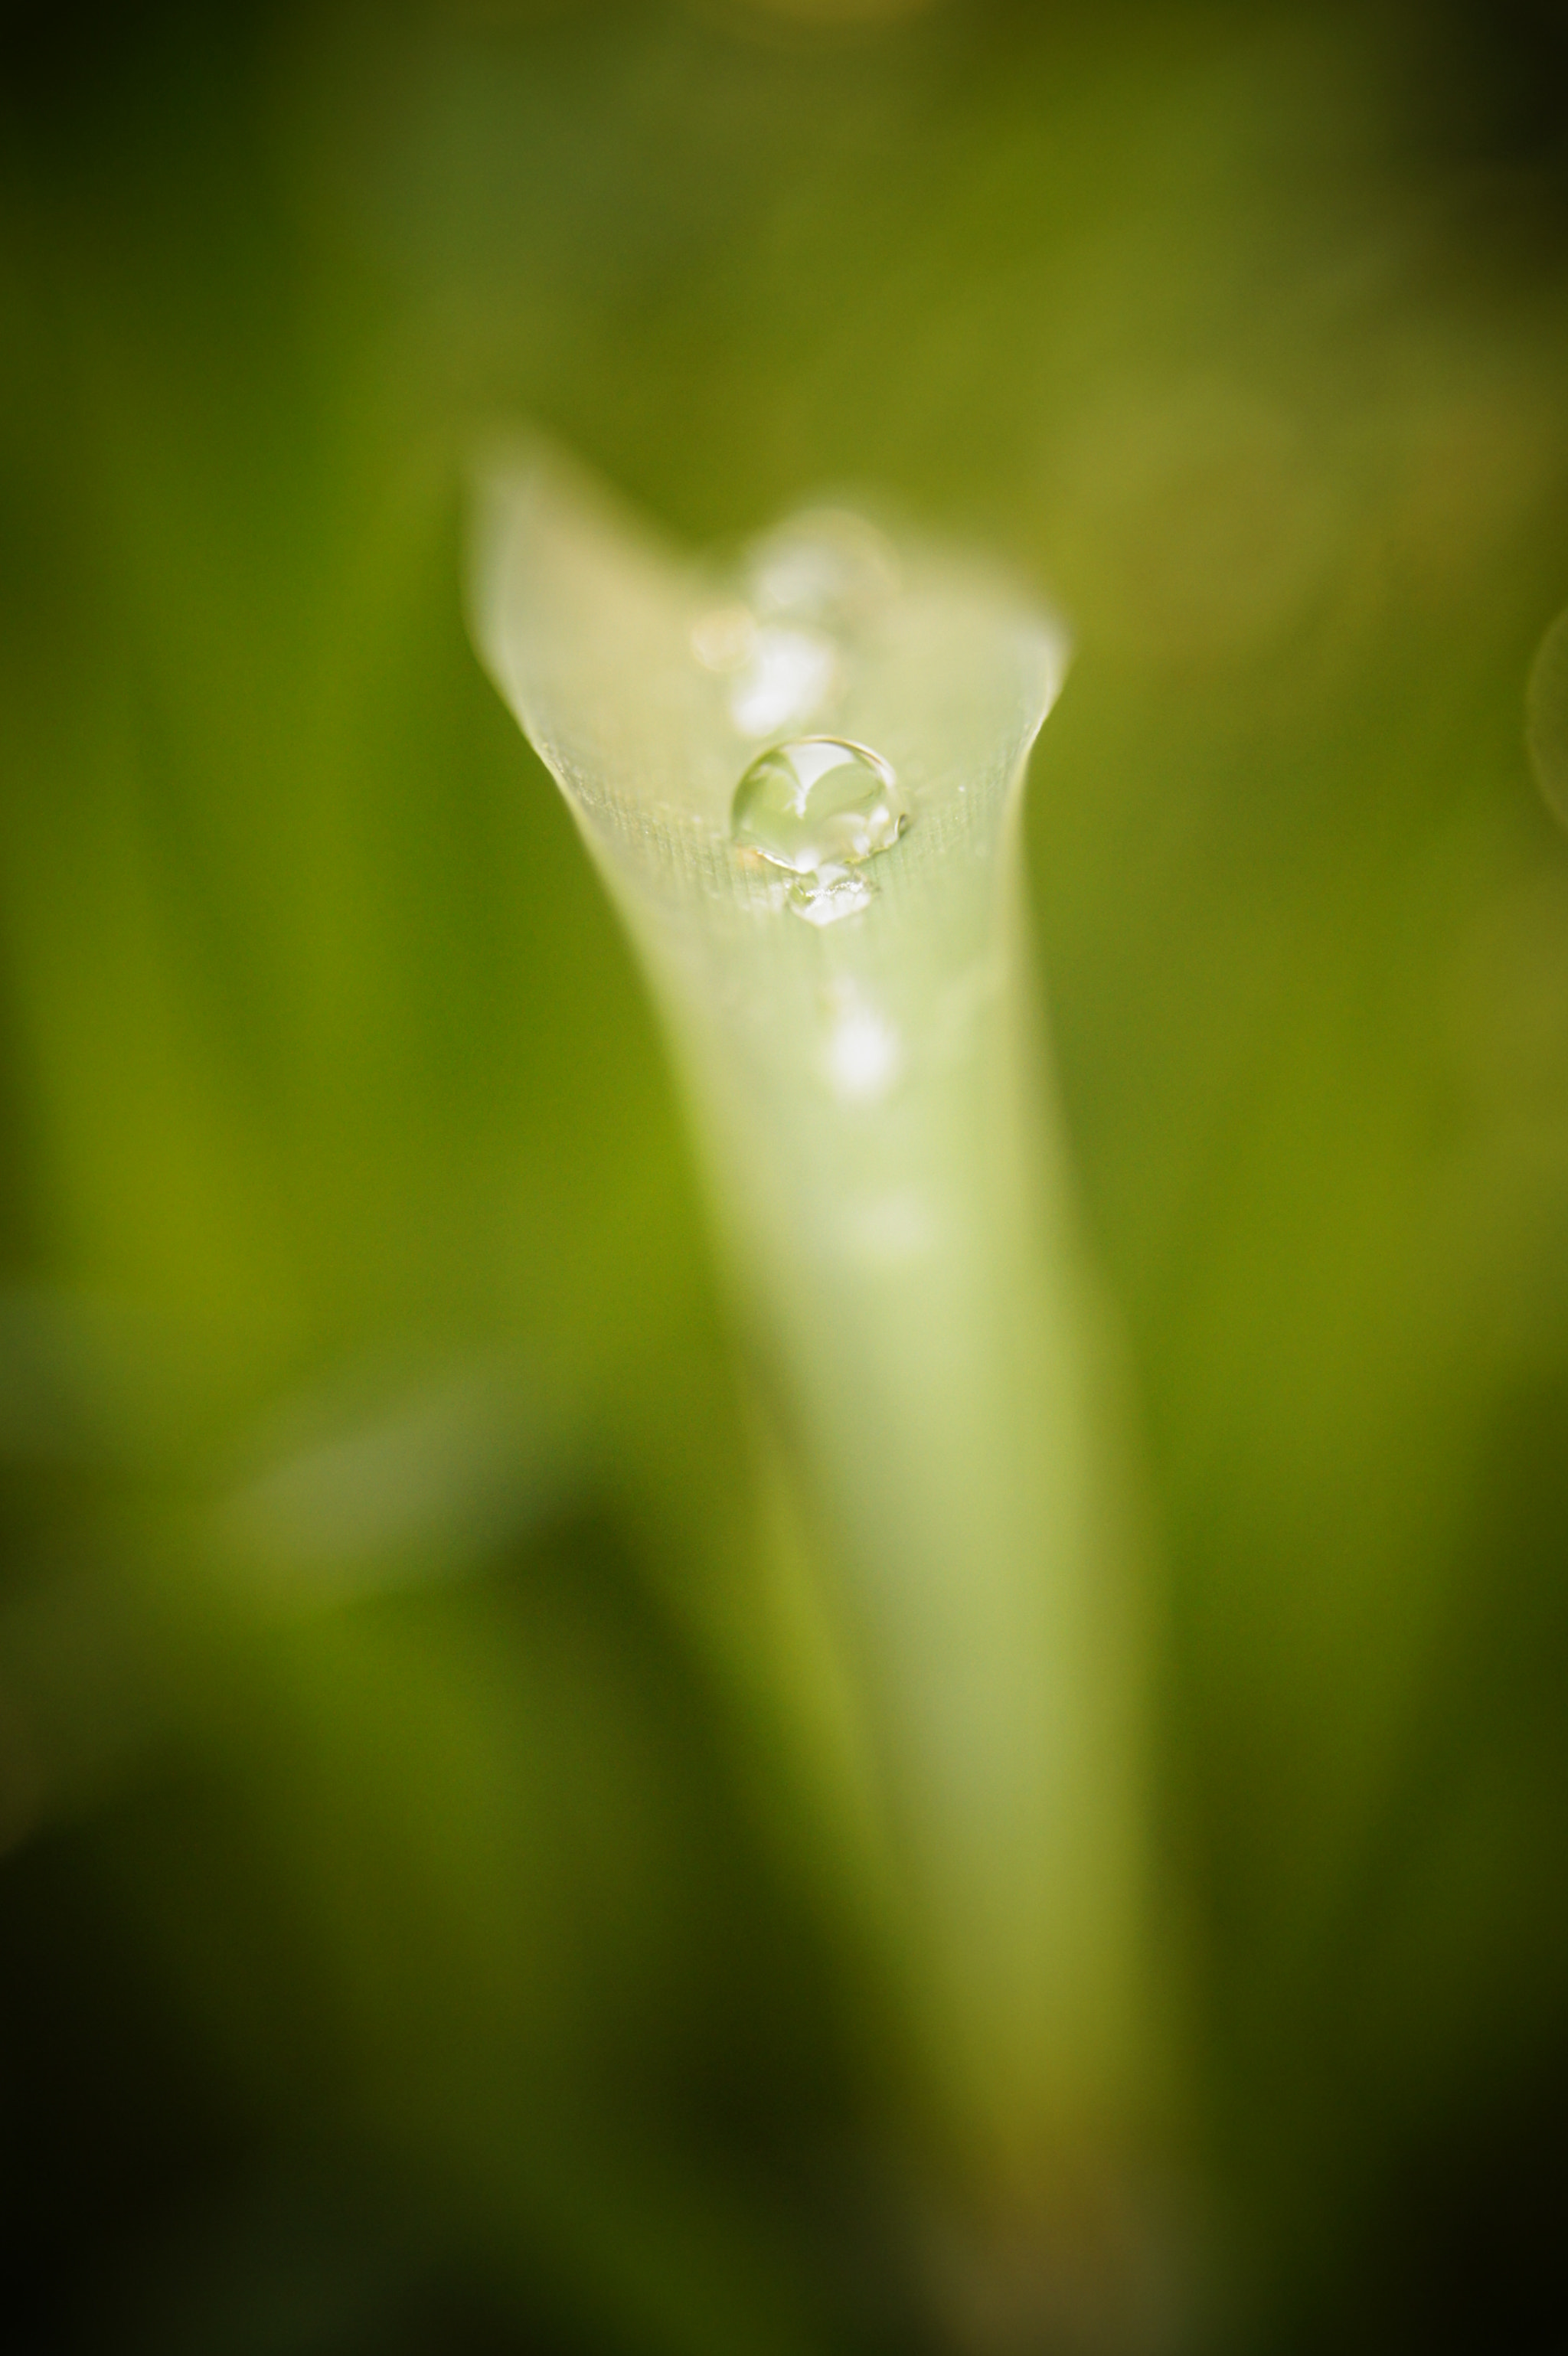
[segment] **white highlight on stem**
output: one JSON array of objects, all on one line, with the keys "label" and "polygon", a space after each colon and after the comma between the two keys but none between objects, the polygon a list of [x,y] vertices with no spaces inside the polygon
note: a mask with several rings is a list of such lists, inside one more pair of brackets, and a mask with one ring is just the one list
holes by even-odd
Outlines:
[{"label": "white highlight on stem", "polygon": [[827,1071],[835,1093],[847,1105],[876,1105],[896,1080],[904,1056],[904,1045],[891,1023],[855,990],[828,991],[828,1018],[832,1019],[827,1044]]}]

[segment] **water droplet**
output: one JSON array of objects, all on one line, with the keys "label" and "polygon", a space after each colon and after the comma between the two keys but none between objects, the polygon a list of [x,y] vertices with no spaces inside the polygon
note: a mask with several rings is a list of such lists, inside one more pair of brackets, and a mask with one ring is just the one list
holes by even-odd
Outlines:
[{"label": "water droplet", "polygon": [[701,616],[693,626],[691,636],[692,649],[705,668],[721,674],[741,669],[754,655],[758,633],[754,616],[744,604],[731,604],[713,609]]},{"label": "water droplet", "polygon": [[705,669],[732,680],[728,704],[732,723],[741,734],[759,739],[808,724],[839,684],[839,659],[832,640],[816,628],[759,623],[749,605],[736,602],[713,608],[699,617],[691,631],[692,650]]},{"label": "water droplet", "polygon": [[817,632],[769,625],[755,631],[752,651],[737,677],[730,697],[731,717],[740,734],[757,739],[808,722],[818,712],[837,681],[838,664],[832,643]]},{"label": "water droplet", "polygon": [[1533,661],[1527,688],[1526,740],[1538,787],[1557,821],[1568,828],[1568,613],[1567,609],[1550,626]]},{"label": "water droplet", "polygon": [[868,620],[897,592],[897,567],[891,546],[881,533],[862,518],[846,509],[820,509],[804,512],[783,524],[753,546],[748,570],[752,603],[762,614],[813,621],[827,626],[854,626]]},{"label": "water droplet", "polygon": [[817,878],[867,860],[892,846],[908,821],[891,766],[872,749],[845,739],[808,736],[768,749],[752,762],[740,780],[731,809],[734,839],[776,866]]},{"label": "water droplet", "polygon": [[789,890],[787,901],[795,913],[818,928],[860,913],[878,894],[873,881],[859,873],[840,869],[827,869],[816,874],[800,877]]}]

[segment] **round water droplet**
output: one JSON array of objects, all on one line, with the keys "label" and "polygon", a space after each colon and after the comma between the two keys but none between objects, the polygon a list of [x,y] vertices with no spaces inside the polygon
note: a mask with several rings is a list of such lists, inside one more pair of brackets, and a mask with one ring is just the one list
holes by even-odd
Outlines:
[{"label": "round water droplet", "polygon": [[891,765],[871,749],[844,738],[800,738],[762,753],[744,772],[734,796],[731,823],[735,840],[770,862],[803,876],[816,876],[866,861],[893,845],[908,820]]},{"label": "round water droplet", "polygon": [[869,619],[897,590],[897,568],[892,551],[883,535],[864,519],[844,509],[817,509],[800,513],[769,533],[749,551],[748,572],[751,594],[759,611],[765,615],[813,621],[830,627],[856,626]]},{"label": "round water droplet", "polygon": [[1559,823],[1568,828],[1568,613],[1565,609],[1550,626],[1537,652],[1529,679],[1526,707],[1526,741],[1537,783],[1545,801]]}]

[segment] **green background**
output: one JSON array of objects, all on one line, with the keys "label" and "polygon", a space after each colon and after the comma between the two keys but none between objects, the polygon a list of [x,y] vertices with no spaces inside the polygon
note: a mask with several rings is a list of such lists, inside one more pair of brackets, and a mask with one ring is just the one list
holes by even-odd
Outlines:
[{"label": "green background", "polygon": [[0,13],[0,2162],[17,2347],[262,2356],[922,2347],[891,2227],[879,2033],[755,1726],[747,1597],[760,1543],[741,1407],[678,1113],[637,981],[559,798],[473,659],[460,614],[464,466],[497,421],[538,419],[689,540],[726,541],[815,493],[867,484],[1013,562],[1072,617],[1078,660],[1035,758],[1029,829],[1041,965],[1084,1220],[1120,1324],[1157,1571],[1159,1817],[1172,1986],[1195,2025],[1179,2209],[1202,2346],[1539,2349],[1568,2212],[1568,852],[1532,788],[1521,733],[1531,655],[1568,594],[1568,27],[1554,7],[1063,5],[404,6]]}]

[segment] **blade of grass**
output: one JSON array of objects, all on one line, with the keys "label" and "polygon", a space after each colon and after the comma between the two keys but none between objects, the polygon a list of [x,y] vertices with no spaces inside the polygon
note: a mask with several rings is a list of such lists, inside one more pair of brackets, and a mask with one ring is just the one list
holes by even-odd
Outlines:
[{"label": "blade of grass", "polygon": [[[868,1885],[886,1898],[885,1952],[930,2133],[946,2165],[992,2214],[1061,2216],[1124,2147],[1149,2088],[1139,1645],[1093,1360],[1093,1325],[1035,1035],[1019,825],[1024,764],[1064,672],[1061,635],[1009,586],[966,559],[829,512],[784,525],[722,580],[671,552],[558,455],[528,444],[485,473],[471,594],[475,637],[493,676],[560,787],[643,959],[689,1101],[734,1303],[853,1727],[823,1775],[869,1762]],[[868,749],[891,769],[910,823],[890,848],[802,878],[733,832],[734,792],[760,746],[826,736]],[[822,893],[841,893],[848,914],[823,923]]]}]

